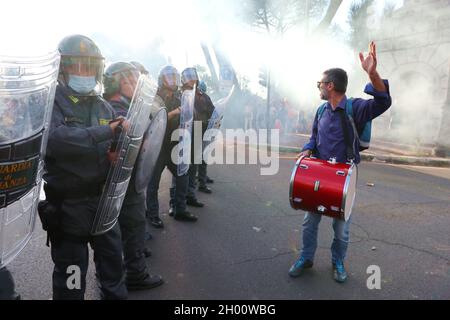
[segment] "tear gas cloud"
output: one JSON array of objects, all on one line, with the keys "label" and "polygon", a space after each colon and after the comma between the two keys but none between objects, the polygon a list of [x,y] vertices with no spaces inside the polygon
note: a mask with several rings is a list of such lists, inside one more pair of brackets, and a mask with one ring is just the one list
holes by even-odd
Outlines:
[{"label": "tear gas cloud", "polygon": [[[151,1],[91,1],[83,0],[67,2],[17,0],[3,4],[3,11],[12,14],[5,14],[0,22],[1,52],[28,55],[52,50],[63,37],[69,34],[80,33],[89,36],[97,42],[108,63],[120,60],[138,60],[145,64],[154,76],[163,64],[173,63],[180,71],[187,66],[201,65],[208,69],[200,44],[204,43],[219,50],[228,58],[237,74],[238,79],[246,79],[247,89],[264,100],[266,89],[258,84],[261,67],[270,67],[275,100],[286,97],[294,108],[311,114],[321,102],[316,85],[324,70],[333,67],[341,67],[349,73],[348,96],[366,97],[362,91],[368,80],[366,75],[359,65],[357,53],[367,48],[352,48],[349,44],[347,19],[350,5],[358,1],[344,0],[327,32],[322,34],[312,32],[324,15],[329,1],[323,1],[325,10],[312,15],[308,21],[306,33],[303,22],[286,30],[282,37],[273,35],[251,26],[245,19],[242,1],[233,0]],[[392,65],[394,59],[398,65],[403,64],[401,55],[385,53],[393,48],[386,39],[394,37],[384,27],[395,28],[384,21],[380,12],[387,1],[376,1],[376,11],[368,21],[370,27],[366,38],[378,40],[380,74],[391,81],[393,104],[390,110],[374,123],[374,136],[411,143],[433,143],[438,138],[445,98],[441,98],[448,86],[448,50],[438,49],[438,55],[447,54],[441,61],[441,65],[433,66],[435,73],[431,75],[414,69],[414,59],[408,56],[403,57],[411,66],[411,73],[406,69],[399,74]],[[430,19],[417,19],[413,17],[403,20],[405,32],[410,34],[428,27]],[[435,42],[426,35],[428,41],[435,44],[431,47],[425,47],[422,51],[431,50],[445,38],[449,44],[449,35],[443,38],[441,33],[436,33]],[[242,115],[245,102],[239,107],[227,109],[226,119],[232,112]],[[220,73],[214,50],[210,50],[217,74]],[[399,10],[404,2],[390,0]],[[415,39],[405,46],[414,46]],[[442,8],[436,7],[436,15]]]}]

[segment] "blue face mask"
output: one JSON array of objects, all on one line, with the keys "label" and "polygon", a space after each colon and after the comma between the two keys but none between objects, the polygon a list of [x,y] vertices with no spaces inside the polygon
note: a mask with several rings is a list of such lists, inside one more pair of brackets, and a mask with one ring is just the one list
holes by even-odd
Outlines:
[{"label": "blue face mask", "polygon": [[97,83],[96,82],[95,76],[83,76],[69,75],[69,79],[68,86],[78,93],[83,94],[87,94],[92,91],[95,87]]}]

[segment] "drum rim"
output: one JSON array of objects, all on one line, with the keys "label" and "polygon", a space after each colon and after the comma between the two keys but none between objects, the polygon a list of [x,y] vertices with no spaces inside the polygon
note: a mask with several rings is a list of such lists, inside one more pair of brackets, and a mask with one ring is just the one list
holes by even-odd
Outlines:
[{"label": "drum rim", "polygon": [[295,209],[293,201],[293,187],[295,176],[296,174],[301,161],[307,156],[302,155],[300,158],[298,158],[296,162],[293,170],[291,174],[289,192],[289,197],[290,203],[292,208]]},{"label": "drum rim", "polygon": [[[348,221],[352,213],[351,211],[348,217],[348,219],[345,219],[345,208],[346,200],[348,192],[348,189],[353,172],[354,170],[356,175],[356,179],[357,181],[358,173],[358,168],[356,164],[354,163],[352,163],[352,164],[349,168],[347,173],[346,180],[344,185],[343,194],[341,205],[342,210],[341,213],[345,221]],[[355,197],[356,195],[356,189],[355,191]]]}]

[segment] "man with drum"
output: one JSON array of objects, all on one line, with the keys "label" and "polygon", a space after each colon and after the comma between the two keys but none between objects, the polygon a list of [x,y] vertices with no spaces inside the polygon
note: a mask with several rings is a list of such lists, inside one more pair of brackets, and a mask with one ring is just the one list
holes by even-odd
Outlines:
[{"label": "man with drum", "polygon": [[[327,160],[333,158],[340,163],[345,163],[349,160],[346,140],[353,141],[353,153],[352,157],[355,164],[360,163],[359,140],[355,135],[347,115],[344,119],[347,98],[345,94],[347,88],[348,78],[345,70],[334,68],[325,71],[321,80],[317,83],[321,99],[327,101],[321,115],[317,112],[314,120],[311,139],[304,147],[299,155],[308,157],[313,155],[319,159]],[[360,133],[365,123],[384,113],[391,105],[388,81],[382,80],[376,69],[377,62],[375,42],[371,42],[369,46],[369,54],[365,57],[361,52],[359,55],[361,66],[368,75],[370,83],[366,85],[364,92],[374,97],[367,100],[358,98],[352,99],[352,115],[357,131]],[[303,246],[299,259],[290,267],[289,274],[292,278],[300,276],[303,270],[312,267],[314,256],[317,246],[317,234],[322,215],[317,213],[306,212],[303,224]],[[337,218],[333,218],[334,239],[331,248],[334,280],[340,283],[346,282],[347,277],[344,262],[349,241],[349,227],[352,219],[345,221]],[[344,128],[342,124],[348,124],[348,129]]]}]

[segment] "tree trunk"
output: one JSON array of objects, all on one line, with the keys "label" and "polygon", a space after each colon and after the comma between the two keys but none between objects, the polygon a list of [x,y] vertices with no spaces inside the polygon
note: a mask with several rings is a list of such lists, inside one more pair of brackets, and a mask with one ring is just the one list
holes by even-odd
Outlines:
[{"label": "tree trunk", "polygon": [[314,33],[320,33],[325,31],[330,25],[339,8],[343,1],[344,0],[331,0],[329,5],[325,16],[314,31]]},{"label": "tree trunk", "polygon": [[211,77],[213,84],[215,90],[217,91],[219,87],[218,77],[215,69],[213,61],[212,61],[208,46],[204,43],[201,43],[201,47],[205,57],[208,67],[210,71]]}]

